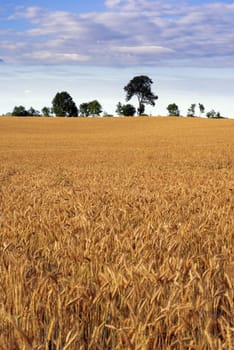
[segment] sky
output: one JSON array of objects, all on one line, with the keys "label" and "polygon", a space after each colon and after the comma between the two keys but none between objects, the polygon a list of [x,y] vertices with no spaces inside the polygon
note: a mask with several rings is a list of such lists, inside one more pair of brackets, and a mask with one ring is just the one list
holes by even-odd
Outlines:
[{"label": "sky", "polygon": [[[40,111],[45,105],[50,107],[53,98],[57,92],[67,91],[79,107],[81,103],[98,99],[106,113],[115,114],[117,102],[126,103],[124,88],[134,76],[147,75],[153,80],[152,91],[159,97],[155,107],[147,106],[146,113],[153,115],[167,115],[167,106],[171,103],[177,103],[182,115],[186,115],[191,103],[202,103],[208,111],[214,109],[227,117],[234,118],[234,1],[224,0],[215,1],[205,0],[71,0],[64,1],[53,0],[13,0],[0,3],[0,114],[11,112],[16,105],[22,105],[28,108],[33,107]],[[130,102],[137,108],[137,101],[134,97]]]}]

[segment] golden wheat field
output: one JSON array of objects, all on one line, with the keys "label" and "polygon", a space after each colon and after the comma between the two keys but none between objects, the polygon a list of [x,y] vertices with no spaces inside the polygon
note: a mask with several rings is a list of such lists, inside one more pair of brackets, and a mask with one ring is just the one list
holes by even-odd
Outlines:
[{"label": "golden wheat field", "polygon": [[210,120],[195,118],[17,118],[2,118],[0,120],[0,350],[143,350],[166,349],[179,350],[234,349],[234,120]]}]

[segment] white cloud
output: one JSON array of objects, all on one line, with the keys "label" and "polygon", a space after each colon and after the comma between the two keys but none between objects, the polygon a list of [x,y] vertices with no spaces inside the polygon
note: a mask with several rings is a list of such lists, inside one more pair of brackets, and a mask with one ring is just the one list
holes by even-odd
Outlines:
[{"label": "white cloud", "polygon": [[157,54],[171,53],[175,51],[161,46],[146,45],[142,45],[144,46],[122,46],[116,47],[112,50],[119,52],[130,54],[149,55],[154,54],[159,55]]},{"label": "white cloud", "polygon": [[47,51],[39,51],[31,54],[29,53],[24,54],[25,59],[34,59],[35,62],[42,63],[56,63],[54,62],[61,63],[72,63],[76,62],[76,63],[88,61],[89,60],[89,56],[82,55],[75,53],[62,53],[56,52],[51,53]]},{"label": "white cloud", "polygon": [[8,17],[8,20],[14,20],[18,18],[24,18],[29,20],[38,22],[39,18],[39,17],[43,15],[44,11],[43,9],[37,6],[26,7],[22,6],[18,6],[16,9],[16,12]]},{"label": "white cloud", "polygon": [[179,3],[174,1],[130,0],[105,0],[106,10],[98,13],[85,13],[79,14],[62,11],[51,11],[35,6],[18,8],[14,14],[9,17],[9,23],[23,17],[27,25],[27,29],[13,32],[5,33],[5,40],[1,41],[2,58],[7,61],[34,63],[38,62],[49,63],[84,63],[99,65],[156,65],[182,65],[185,61],[187,65],[199,65],[211,61],[222,65],[226,64],[234,66],[232,58],[234,54],[233,40],[234,40],[233,24],[234,4],[225,4],[217,2],[195,6],[183,1]]},{"label": "white cloud", "polygon": [[105,5],[109,8],[113,8],[120,5],[122,2],[122,0],[106,0],[105,3]]}]

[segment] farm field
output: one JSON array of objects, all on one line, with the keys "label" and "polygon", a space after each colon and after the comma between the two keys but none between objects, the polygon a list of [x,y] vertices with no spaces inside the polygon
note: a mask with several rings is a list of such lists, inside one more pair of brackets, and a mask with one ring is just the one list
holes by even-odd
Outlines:
[{"label": "farm field", "polygon": [[1,117],[0,122],[0,350],[118,350],[189,349],[194,350],[221,349],[230,350],[234,348],[234,120],[212,120],[192,118],[9,118]]}]

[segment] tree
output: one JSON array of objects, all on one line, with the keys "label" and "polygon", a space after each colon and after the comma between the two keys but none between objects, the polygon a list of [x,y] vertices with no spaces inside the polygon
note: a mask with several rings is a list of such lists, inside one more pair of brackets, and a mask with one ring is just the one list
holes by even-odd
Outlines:
[{"label": "tree", "polygon": [[214,118],[216,114],[216,113],[214,109],[212,109],[212,110],[206,113],[207,118]]},{"label": "tree", "polygon": [[125,104],[127,105],[123,105],[123,115],[126,116],[134,116],[136,112],[136,110],[134,106],[130,104]]},{"label": "tree", "polygon": [[222,116],[220,112],[216,112],[216,118],[219,119],[224,119],[226,118]]},{"label": "tree", "polygon": [[207,115],[206,113],[207,118],[221,119],[225,118],[221,116],[220,112],[216,112],[213,108],[211,111],[207,112]]},{"label": "tree", "polygon": [[154,82],[147,76],[142,75],[144,76],[137,76],[132,79],[124,88],[126,92],[126,101],[129,101],[134,95],[137,97],[138,101],[138,114],[141,115],[144,113],[145,106],[143,105],[148,104],[155,106],[155,102],[158,98],[158,96],[154,95],[152,91],[151,90],[151,84]]},{"label": "tree", "polygon": [[92,100],[94,101],[89,102],[88,107],[89,111],[89,115],[95,116],[99,116],[102,112],[102,107],[100,103],[96,100]]},{"label": "tree", "polygon": [[82,103],[82,105],[81,103],[79,107],[80,113],[80,115],[84,117],[88,117],[89,115],[89,103]]},{"label": "tree", "polygon": [[42,115],[46,116],[50,116],[51,112],[52,112],[51,109],[51,108],[44,106],[46,107],[43,107],[41,111],[42,113]]},{"label": "tree", "polygon": [[170,116],[180,116],[180,112],[178,106],[174,103],[170,104],[169,104],[167,108],[169,115]]},{"label": "tree", "polygon": [[122,115],[123,115],[122,105],[121,102],[118,102],[117,106],[116,107],[116,111],[117,115],[121,116]]},{"label": "tree", "polygon": [[205,112],[205,108],[203,104],[199,103],[199,106],[200,116]]},{"label": "tree", "polygon": [[80,108],[80,112],[81,116],[87,117],[91,115],[94,116],[99,116],[102,112],[102,107],[100,103],[96,100],[93,100],[93,101],[85,103],[82,103],[79,108]]},{"label": "tree", "polygon": [[145,111],[145,105],[142,103],[141,103],[138,109],[138,111],[139,115],[143,115]]},{"label": "tree", "polygon": [[30,116],[40,116],[40,112],[36,110],[32,107],[30,107],[30,108],[27,112],[29,117]]},{"label": "tree", "polygon": [[195,116],[195,112],[196,104],[191,104],[190,108],[188,109],[187,116],[190,117],[194,117]]},{"label": "tree", "polygon": [[25,108],[25,107],[21,105],[19,106],[15,106],[12,113],[12,116],[28,116],[28,112]]},{"label": "tree", "polygon": [[119,115],[128,116],[134,116],[136,112],[136,110],[134,106],[130,104],[123,105],[119,102],[117,105],[116,113]]},{"label": "tree", "polygon": [[56,94],[52,102],[53,110],[56,116],[61,116],[74,117],[78,116],[78,111],[77,107],[72,98],[68,93],[64,91]]}]

